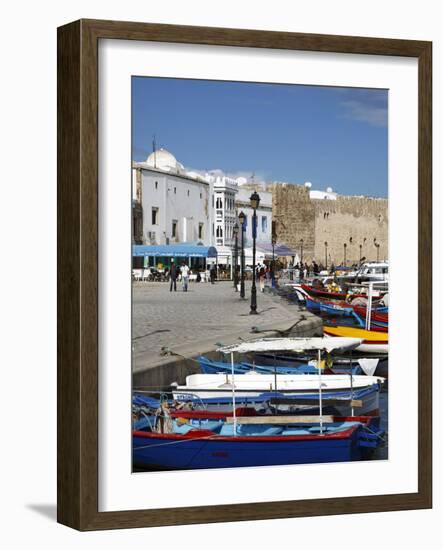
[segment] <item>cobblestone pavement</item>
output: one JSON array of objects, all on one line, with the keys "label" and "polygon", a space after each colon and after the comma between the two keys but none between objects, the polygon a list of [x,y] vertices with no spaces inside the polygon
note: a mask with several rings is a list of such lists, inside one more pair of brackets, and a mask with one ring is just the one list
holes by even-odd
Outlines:
[{"label": "cobblestone pavement", "polygon": [[252,326],[287,328],[302,316],[297,306],[288,304],[279,298],[265,292],[261,293],[258,288],[257,298],[259,315],[249,316],[250,292],[250,283],[246,287],[246,299],[242,301],[232,287],[232,282],[202,283],[190,283],[188,292],[183,292],[181,286],[177,283],[177,292],[170,292],[168,283],[158,283],[138,282],[133,284],[133,366],[134,372],[161,364],[164,360],[163,348],[168,348],[190,357],[207,349],[215,349],[218,342],[226,345],[238,341],[239,336],[252,337],[251,330]]}]

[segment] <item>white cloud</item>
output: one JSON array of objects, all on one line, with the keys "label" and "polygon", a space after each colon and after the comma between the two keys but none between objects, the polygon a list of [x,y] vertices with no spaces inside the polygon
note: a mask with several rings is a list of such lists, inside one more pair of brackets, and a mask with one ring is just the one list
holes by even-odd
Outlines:
[{"label": "white cloud", "polygon": [[205,171],[204,170],[187,167],[186,170],[198,173],[202,175],[206,173],[210,173],[214,176],[226,176],[235,179],[242,177],[246,178],[248,181],[252,181],[252,174],[254,174],[254,181],[259,184],[266,183],[267,180],[265,172],[257,172],[252,170],[226,171],[218,168]]},{"label": "white cloud", "polygon": [[383,127],[387,127],[388,117],[387,105],[379,105],[358,100],[353,99],[341,102],[341,105],[345,108],[346,112],[344,116],[351,119],[366,123],[372,126]]}]

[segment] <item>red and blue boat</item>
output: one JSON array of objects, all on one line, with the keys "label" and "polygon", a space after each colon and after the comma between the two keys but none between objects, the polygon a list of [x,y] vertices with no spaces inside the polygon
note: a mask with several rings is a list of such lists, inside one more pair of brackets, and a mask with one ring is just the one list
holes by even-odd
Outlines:
[{"label": "red and blue boat", "polygon": [[[372,329],[377,328],[388,329],[389,323],[389,317],[388,308],[384,308],[382,309],[375,309],[371,311],[370,320],[370,325]],[[353,306],[353,310],[356,315],[359,319],[362,324],[365,324],[367,316],[367,308],[360,306]]]},{"label": "red and blue boat", "polygon": [[172,419],[169,425],[169,433],[149,432],[141,430],[133,430],[133,463],[135,467],[149,469],[199,469],[337,462],[360,460],[367,457],[383,443],[383,436],[378,417],[280,417],[276,416],[270,417],[251,416],[245,417],[224,417],[215,413],[204,415],[190,411]]}]

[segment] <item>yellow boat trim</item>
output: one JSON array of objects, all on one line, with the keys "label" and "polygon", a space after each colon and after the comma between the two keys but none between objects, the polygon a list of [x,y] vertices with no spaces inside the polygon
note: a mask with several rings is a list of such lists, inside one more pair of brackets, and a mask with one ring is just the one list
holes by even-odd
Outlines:
[{"label": "yellow boat trim", "polygon": [[385,333],[376,331],[372,331],[354,327],[341,326],[333,327],[327,327],[323,328],[325,334],[342,337],[349,337],[358,338],[366,340],[376,341],[381,342],[388,342],[388,333]]}]

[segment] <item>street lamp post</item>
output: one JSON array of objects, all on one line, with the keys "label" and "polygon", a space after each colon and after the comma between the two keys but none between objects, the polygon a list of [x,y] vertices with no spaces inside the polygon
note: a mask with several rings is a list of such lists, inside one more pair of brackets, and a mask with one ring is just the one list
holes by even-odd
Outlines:
[{"label": "street lamp post", "polygon": [[376,247],[377,251],[377,263],[379,260],[379,250],[380,244],[378,243],[377,242],[376,238],[374,238],[374,246]]},{"label": "street lamp post", "polygon": [[327,252],[328,250],[328,242],[326,241],[324,242],[325,250],[325,267],[327,270],[328,264]]},{"label": "street lamp post", "polygon": [[244,242],[245,222],[246,218],[245,214],[241,211],[238,216],[240,224],[241,234],[241,263],[240,286],[240,297],[245,299],[245,261],[244,246]]},{"label": "street lamp post", "polygon": [[235,290],[235,292],[238,292],[238,238],[239,226],[237,222],[236,222],[233,227],[234,243],[234,271],[233,282]]},{"label": "street lamp post", "polygon": [[348,244],[344,243],[344,266],[346,266],[346,255],[347,245]]},{"label": "street lamp post", "polygon": [[272,278],[271,281],[272,287],[275,287],[275,254],[276,234],[275,221],[272,221],[272,234],[271,238],[272,246],[272,269],[271,274]]},{"label": "street lamp post", "polygon": [[303,263],[303,246],[304,240],[302,239],[300,239],[301,250],[300,253],[300,262]]},{"label": "street lamp post", "polygon": [[258,207],[260,202],[260,198],[257,192],[255,190],[250,199],[250,205],[253,210],[252,225],[253,254],[252,279],[251,295],[250,314],[257,314],[257,302],[256,279],[256,245],[257,223],[257,216],[256,211]]},{"label": "street lamp post", "polygon": [[362,256],[362,244],[360,244],[359,247],[360,251],[359,258],[359,264],[361,264]]}]

